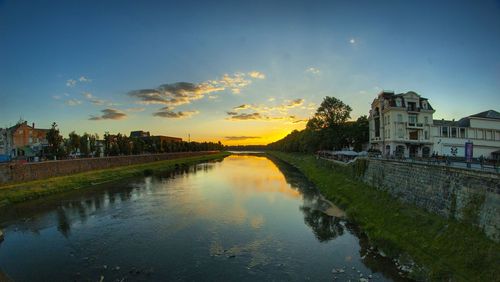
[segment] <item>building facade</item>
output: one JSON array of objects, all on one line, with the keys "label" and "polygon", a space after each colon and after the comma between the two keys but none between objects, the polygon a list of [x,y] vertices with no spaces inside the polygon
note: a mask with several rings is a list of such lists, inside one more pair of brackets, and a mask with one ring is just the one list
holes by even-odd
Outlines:
[{"label": "building facade", "polygon": [[382,91],[372,103],[369,117],[370,143],[371,150],[379,150],[384,156],[407,157],[422,157],[431,156],[433,149],[433,142],[431,136],[431,131],[433,124],[433,116],[434,110],[426,98],[424,98],[412,91],[405,93],[398,94],[388,91]]},{"label": "building facade", "polygon": [[482,156],[485,158],[497,158],[494,153],[500,150],[500,113],[494,110],[490,110],[463,118],[457,121],[441,120],[435,120],[432,134],[434,142],[434,150],[441,155],[464,156],[465,152],[465,143],[470,142],[473,144],[473,157],[478,158]]},{"label": "building facade", "polygon": [[43,149],[48,143],[46,136],[49,129],[43,129],[35,128],[35,124],[28,125],[26,121],[19,121],[15,126],[8,128],[2,133],[5,134],[5,144],[3,151],[12,157],[38,157],[42,155]]},{"label": "building facade", "polygon": [[405,93],[398,94],[388,91],[382,91],[372,103],[369,117],[370,143],[370,149],[380,151],[384,156],[412,158],[417,157],[428,157],[432,155],[465,157],[465,143],[473,143],[473,158],[481,157],[495,159],[500,153],[500,113],[493,110],[483,112],[463,118],[457,121],[453,120],[433,120],[433,115],[435,111],[427,99],[412,91]]}]

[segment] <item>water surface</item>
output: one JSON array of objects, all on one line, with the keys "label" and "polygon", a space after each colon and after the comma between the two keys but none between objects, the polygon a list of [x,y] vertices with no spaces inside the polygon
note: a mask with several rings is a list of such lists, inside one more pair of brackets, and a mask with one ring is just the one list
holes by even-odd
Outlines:
[{"label": "water surface", "polygon": [[66,281],[71,280],[138,281],[195,280],[211,281],[303,280],[322,281],[336,279],[343,281],[371,277],[371,281],[384,281],[401,280],[390,261],[375,254],[354,226],[345,220],[342,211],[323,199],[314,186],[294,168],[279,162],[274,162],[262,156],[233,155],[221,161],[200,164],[162,175],[135,178],[19,205],[0,211],[0,226],[5,232],[5,241],[0,244],[0,269],[16,281]]}]

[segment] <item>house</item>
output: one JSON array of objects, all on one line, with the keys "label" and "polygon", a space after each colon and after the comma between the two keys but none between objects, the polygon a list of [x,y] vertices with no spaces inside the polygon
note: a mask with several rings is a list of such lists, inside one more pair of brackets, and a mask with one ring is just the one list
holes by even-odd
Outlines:
[{"label": "house", "polygon": [[11,157],[21,157],[27,159],[39,157],[43,154],[43,149],[48,146],[48,142],[46,136],[49,129],[45,129],[35,128],[35,123],[32,123],[32,126],[28,125],[27,121],[20,120],[15,126],[11,127],[6,130],[6,141],[7,145],[4,150],[8,150]]},{"label": "house", "polygon": [[412,91],[404,93],[396,94],[391,91],[382,91],[372,103],[369,118],[369,135],[370,149],[380,151],[384,156],[407,157],[427,157],[431,155],[433,148],[433,142],[431,136],[431,130],[433,126],[433,114],[435,111],[427,99]]}]

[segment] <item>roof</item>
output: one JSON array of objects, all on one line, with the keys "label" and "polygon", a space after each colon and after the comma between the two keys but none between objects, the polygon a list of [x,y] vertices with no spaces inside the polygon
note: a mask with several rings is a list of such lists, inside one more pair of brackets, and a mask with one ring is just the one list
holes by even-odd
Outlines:
[{"label": "roof", "polygon": [[489,111],[480,112],[480,113],[469,116],[470,117],[484,118],[489,119],[500,119],[500,113],[494,110],[487,110]]},{"label": "roof", "polygon": [[457,121],[453,120],[443,120],[445,119],[437,120],[433,120],[433,124],[438,126],[442,126],[461,127],[469,127],[470,125],[470,120],[467,116],[466,118],[463,118]]}]

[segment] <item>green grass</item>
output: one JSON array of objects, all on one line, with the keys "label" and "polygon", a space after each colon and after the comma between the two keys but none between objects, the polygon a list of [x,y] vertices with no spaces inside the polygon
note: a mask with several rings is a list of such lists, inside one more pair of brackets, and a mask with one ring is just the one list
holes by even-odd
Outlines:
[{"label": "green grass", "polygon": [[319,188],[323,195],[345,210],[349,218],[357,223],[368,236],[372,244],[394,258],[409,256],[419,265],[423,267],[421,271],[410,274],[412,278],[419,280],[448,281],[500,281],[500,245],[489,239],[478,228],[450,219],[446,219],[430,213],[414,206],[402,203],[392,197],[387,193],[378,190],[335,170],[321,161],[316,160],[312,155],[269,152],[274,156],[295,166],[311,180]]},{"label": "green grass", "polygon": [[3,206],[43,197],[66,191],[75,190],[94,186],[102,183],[114,181],[129,177],[144,175],[149,175],[153,173],[174,170],[177,165],[188,165],[210,160],[221,159],[231,154],[222,151],[222,153],[200,156],[183,158],[147,163],[86,172],[64,176],[56,177],[45,179],[0,186],[0,206]]}]

